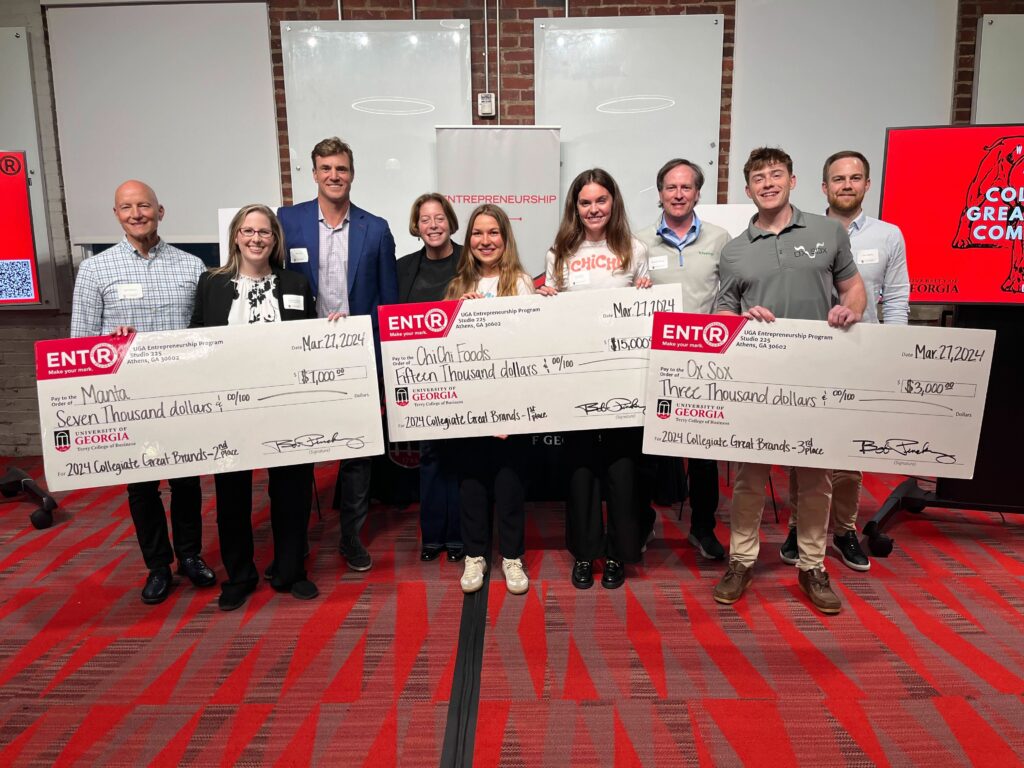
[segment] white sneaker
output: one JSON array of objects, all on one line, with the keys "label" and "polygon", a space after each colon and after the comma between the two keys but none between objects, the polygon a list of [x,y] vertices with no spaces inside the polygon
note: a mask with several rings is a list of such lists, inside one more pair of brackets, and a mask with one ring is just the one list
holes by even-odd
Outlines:
[{"label": "white sneaker", "polygon": [[504,572],[507,588],[510,593],[518,595],[527,592],[529,587],[529,580],[520,558],[510,559],[503,558],[502,563],[502,568]]},{"label": "white sneaker", "polygon": [[466,556],[464,563],[464,572],[461,578],[460,582],[462,590],[466,593],[470,593],[478,591],[482,587],[487,566],[486,562],[484,557],[476,557]]}]

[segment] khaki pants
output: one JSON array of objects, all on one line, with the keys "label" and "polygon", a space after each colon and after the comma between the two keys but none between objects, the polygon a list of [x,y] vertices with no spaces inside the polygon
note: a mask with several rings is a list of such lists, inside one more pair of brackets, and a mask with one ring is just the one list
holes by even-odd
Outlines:
[{"label": "khaki pants", "polygon": [[[765,490],[772,465],[741,463],[737,467],[731,509],[730,559],[747,566],[753,565],[759,553],[759,530],[765,499]],[[832,488],[832,470],[801,467],[795,469],[799,480],[799,493],[796,504],[801,510],[798,526],[799,570],[823,569],[827,539],[826,535]]]},{"label": "khaki pants", "polygon": [[[862,485],[862,472],[855,470],[832,470],[832,498],[830,512],[834,533],[839,536],[849,531],[856,531],[856,527],[859,505],[859,497]],[[790,528],[795,528],[799,516],[797,500],[799,482],[797,478],[796,468],[790,468],[790,497],[791,515],[789,523]]]}]

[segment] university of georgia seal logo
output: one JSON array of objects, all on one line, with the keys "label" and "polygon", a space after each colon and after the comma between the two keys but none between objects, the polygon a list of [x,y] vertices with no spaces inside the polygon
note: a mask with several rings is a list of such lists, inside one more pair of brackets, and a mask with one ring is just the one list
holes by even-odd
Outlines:
[{"label": "university of georgia seal logo", "polygon": [[395,390],[395,401],[398,406],[406,406],[409,401],[409,393],[407,387],[397,387]]},{"label": "university of georgia seal logo", "polygon": [[657,399],[657,417],[660,419],[665,419],[669,418],[671,414],[672,402],[670,399]]},{"label": "university of georgia seal logo", "polygon": [[70,436],[70,431],[65,429],[66,430],[54,430],[54,446],[57,451],[62,452],[69,451],[71,443]]}]

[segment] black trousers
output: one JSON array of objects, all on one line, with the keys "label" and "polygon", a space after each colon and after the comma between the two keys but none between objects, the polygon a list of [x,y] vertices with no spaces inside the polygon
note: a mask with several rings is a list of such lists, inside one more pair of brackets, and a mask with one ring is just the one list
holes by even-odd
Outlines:
[{"label": "black trousers", "polygon": [[[286,587],[305,578],[304,560],[307,523],[312,500],[313,464],[268,468],[268,490],[276,572],[272,585]],[[217,497],[217,521],[222,559],[228,576],[227,585],[252,585],[258,582],[259,575],[255,565],[252,520],[252,470],[215,474]]]},{"label": "black trousers", "polygon": [[[566,545],[576,560],[592,560],[604,557],[626,562],[638,562],[640,558],[640,524],[637,513],[637,468],[641,453],[642,431],[639,427],[612,430],[565,432],[565,454],[569,471],[569,493],[566,514]],[[602,491],[606,502],[607,512],[607,527],[602,512]]]},{"label": "black trousers", "polygon": [[198,556],[201,552],[202,538],[201,496],[200,481],[198,476],[168,479],[171,494],[170,515],[173,534],[173,551],[168,532],[168,526],[159,488],[159,480],[127,484],[129,508],[144,561],[149,570],[170,566],[176,556],[179,561],[185,558]]},{"label": "black trousers", "polygon": [[370,498],[371,476],[371,468],[372,462],[370,458],[340,460],[335,490],[333,507],[340,511],[341,540],[358,535],[368,515]]},{"label": "black trousers", "polygon": [[[686,463],[686,475],[683,479],[682,499],[689,498],[691,510],[690,532],[699,538],[712,533],[716,525],[716,514],[719,504],[718,461],[709,459],[687,458]],[[646,539],[656,520],[656,514],[651,505],[660,475],[673,471],[681,459],[674,457],[654,456],[643,454],[641,461],[641,470],[639,510],[641,543]]]},{"label": "black trousers", "polygon": [[457,441],[434,440],[420,442],[419,486],[420,490],[420,523],[423,545],[436,547],[449,546],[460,546],[462,542],[459,498],[460,494],[459,481],[453,449]]},{"label": "black trousers", "polygon": [[458,439],[455,449],[459,458],[460,477],[461,527],[466,556],[483,557],[489,552],[491,543],[490,530],[492,502],[498,519],[499,549],[503,558],[512,559],[521,557],[525,551],[525,487],[523,481],[523,462],[524,440],[523,436],[510,436],[506,439],[491,437]]}]

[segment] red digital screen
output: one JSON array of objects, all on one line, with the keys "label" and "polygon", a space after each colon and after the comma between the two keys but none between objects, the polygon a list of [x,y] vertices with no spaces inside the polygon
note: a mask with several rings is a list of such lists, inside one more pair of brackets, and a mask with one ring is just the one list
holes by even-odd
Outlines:
[{"label": "red digital screen", "polygon": [[987,125],[957,127],[893,128],[887,134],[880,218],[899,226],[905,236],[912,303],[1024,303],[1024,125]]},{"label": "red digital screen", "polygon": [[4,224],[0,229],[0,304],[35,304],[40,302],[38,275],[30,209],[28,174],[25,159],[25,153],[0,151],[0,209],[3,213]]}]

